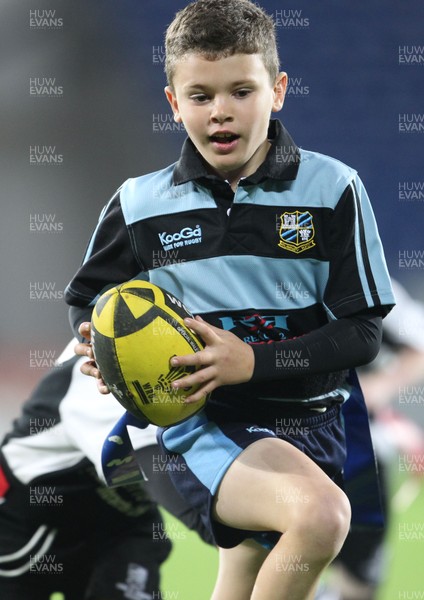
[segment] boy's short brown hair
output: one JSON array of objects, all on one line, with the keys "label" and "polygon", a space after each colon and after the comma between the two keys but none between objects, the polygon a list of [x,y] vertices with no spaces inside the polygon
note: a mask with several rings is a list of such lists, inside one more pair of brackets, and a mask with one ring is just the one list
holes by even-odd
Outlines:
[{"label": "boy's short brown hair", "polygon": [[258,6],[249,0],[196,0],[178,12],[167,30],[165,38],[166,53],[165,70],[169,85],[172,86],[176,63],[189,53],[197,53],[209,60],[215,60],[237,54],[260,54],[273,84],[279,71],[279,63],[274,22],[271,16],[267,14]]}]

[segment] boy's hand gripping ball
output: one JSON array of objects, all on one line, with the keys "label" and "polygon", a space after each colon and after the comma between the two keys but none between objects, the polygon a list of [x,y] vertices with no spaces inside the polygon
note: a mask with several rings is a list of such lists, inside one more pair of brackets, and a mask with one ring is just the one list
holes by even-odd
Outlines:
[{"label": "boy's hand gripping ball", "polygon": [[193,353],[201,350],[205,344],[184,324],[183,319],[192,316],[183,304],[170,293],[151,283],[140,280],[131,280],[107,291],[98,300],[92,314],[92,339],[94,355],[102,377],[112,394],[134,416],[143,418],[156,425],[167,426],[183,421],[197,412],[204,406],[207,398],[193,404],[184,404],[185,397],[196,391],[197,387],[174,390],[171,386],[172,382],[194,371],[196,367],[170,367],[170,360],[173,356]]}]

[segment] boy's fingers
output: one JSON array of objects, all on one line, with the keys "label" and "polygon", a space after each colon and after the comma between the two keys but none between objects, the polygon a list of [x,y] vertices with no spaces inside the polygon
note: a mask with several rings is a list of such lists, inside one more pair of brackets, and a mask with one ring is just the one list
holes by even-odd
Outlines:
[{"label": "boy's fingers", "polygon": [[186,366],[201,366],[209,363],[210,357],[208,352],[201,351],[196,353],[180,356],[175,356],[170,359],[170,363],[171,367]]},{"label": "boy's fingers", "polygon": [[97,378],[98,380],[100,377],[100,373],[95,362],[93,361],[88,361],[83,363],[80,367],[80,371],[85,375],[86,375]]},{"label": "boy's fingers", "polygon": [[90,322],[85,322],[81,323],[78,329],[79,334],[83,336],[86,339],[90,341],[91,339],[91,326]]},{"label": "boy's fingers", "polygon": [[98,391],[102,394],[109,394],[110,392],[108,388],[104,382],[103,379],[99,378],[97,381],[97,385]]},{"label": "boy's fingers", "polygon": [[93,361],[87,361],[80,366],[80,371],[85,375],[93,377],[98,381],[96,381],[98,390],[101,394],[106,394],[110,393],[110,392],[104,381],[101,377],[100,371],[97,367],[96,363]]},{"label": "boy's fingers", "polygon": [[198,390],[196,393],[190,396],[186,397],[185,401],[184,399],[184,404],[192,404],[200,401],[204,399],[208,392],[204,392],[203,390]]},{"label": "boy's fingers", "polygon": [[201,401],[207,396],[214,390],[216,386],[213,381],[209,381],[202,385],[196,391],[185,398],[184,403],[190,404]]},{"label": "boy's fingers", "polygon": [[190,319],[185,319],[186,325],[196,333],[200,335],[205,342],[209,345],[216,341],[220,338],[226,337],[229,332],[222,329],[204,321],[200,316],[196,316],[194,320],[194,327],[193,324],[193,320],[191,320],[191,324],[188,326],[188,320]]},{"label": "boy's fingers", "polygon": [[212,367],[206,367],[208,368],[200,369],[194,373],[193,373],[175,381],[171,384],[174,389],[181,389],[188,388],[194,386],[202,386],[206,385],[216,378],[216,370]]},{"label": "boy's fingers", "polygon": [[74,350],[75,354],[79,356],[86,356],[90,358],[90,359],[94,359],[94,355],[93,353],[92,346],[88,344],[84,343],[79,343],[75,345]]},{"label": "boy's fingers", "polygon": [[196,319],[188,318],[184,319],[184,324],[188,327],[202,338],[206,345],[211,344],[216,340],[216,332],[213,330],[217,328],[215,328],[204,321],[199,317],[200,321],[196,316]]}]

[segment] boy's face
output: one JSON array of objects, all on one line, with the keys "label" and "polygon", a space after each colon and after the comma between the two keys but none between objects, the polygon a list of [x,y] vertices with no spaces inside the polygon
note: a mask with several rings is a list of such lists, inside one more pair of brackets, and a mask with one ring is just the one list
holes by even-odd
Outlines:
[{"label": "boy's face", "polygon": [[203,157],[215,172],[234,186],[238,183],[239,179],[254,173],[264,160],[269,148],[267,135],[270,113],[279,111],[282,107],[287,83],[287,74],[281,73],[277,78],[275,84],[271,83],[269,75],[259,54],[238,54],[213,61],[207,60],[198,54],[193,53],[187,55],[176,65],[172,90],[169,86],[164,90],[174,113],[174,121],[183,123],[190,138]]}]

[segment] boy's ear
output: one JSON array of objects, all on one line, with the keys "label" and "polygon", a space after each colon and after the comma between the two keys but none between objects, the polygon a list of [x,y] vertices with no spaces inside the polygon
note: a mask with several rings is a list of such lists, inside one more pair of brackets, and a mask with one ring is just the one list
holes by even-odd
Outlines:
[{"label": "boy's ear", "polygon": [[283,106],[287,87],[288,81],[288,77],[286,72],[280,72],[277,76],[274,86],[273,90],[274,94],[274,99],[272,108],[272,112],[277,112],[281,110]]},{"label": "boy's ear", "polygon": [[178,103],[177,99],[175,95],[170,86],[166,86],[164,89],[166,97],[172,109],[174,117],[174,121],[177,123],[181,123],[182,121],[180,114],[179,115]]}]

